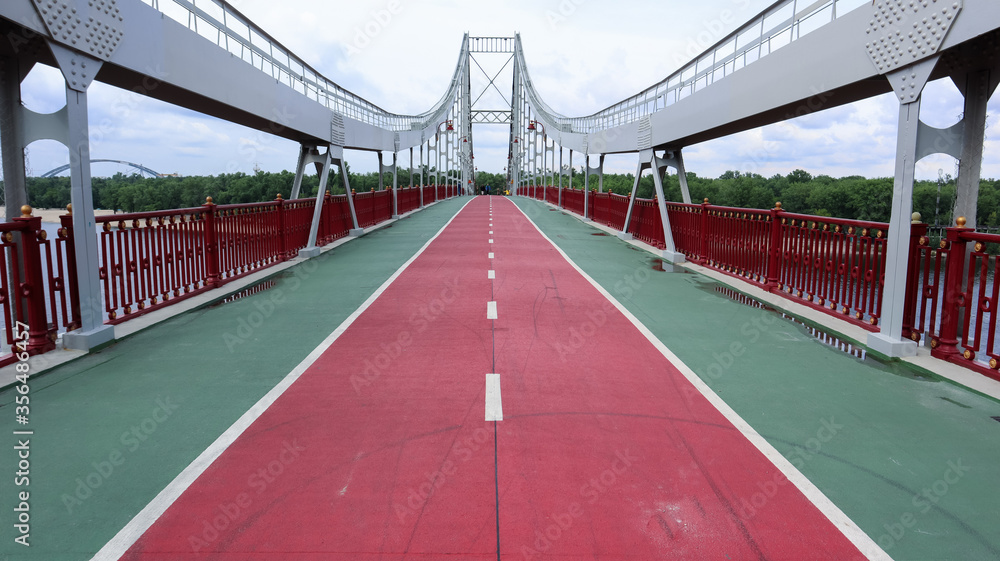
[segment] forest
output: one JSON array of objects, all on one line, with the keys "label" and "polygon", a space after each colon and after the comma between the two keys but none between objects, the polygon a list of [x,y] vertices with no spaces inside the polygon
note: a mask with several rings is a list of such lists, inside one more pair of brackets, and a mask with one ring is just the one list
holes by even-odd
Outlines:
[{"label": "forest", "polygon": [[[772,208],[778,200],[787,211],[809,214],[876,221],[889,221],[893,178],[866,178],[858,175],[836,178],[825,175],[814,176],[798,168],[786,175],[767,176],[729,171],[716,178],[701,177],[694,173],[687,173],[692,200],[698,202],[707,198],[711,204],[749,208]],[[137,174],[93,178],[94,208],[113,209],[121,213],[201,206],[210,195],[217,205],[274,200],[279,192],[288,199],[295,176],[290,172],[261,172],[252,174],[238,173],[202,176],[148,178]],[[946,175],[936,181],[918,181],[914,188],[914,208],[928,224],[952,225],[951,215],[955,197],[955,180]],[[66,177],[28,178],[28,203],[37,208],[61,208],[70,202],[70,179]],[[981,182],[976,223],[981,227],[1000,227],[1000,180],[988,179]],[[357,193],[380,188],[378,173],[354,173],[347,169],[351,186]],[[620,194],[629,194],[634,180],[633,174],[605,174],[604,189]],[[666,199],[680,202],[681,194],[677,174],[668,174],[664,181]],[[479,172],[476,178],[478,184],[496,188],[506,183],[505,175]],[[304,177],[301,197],[315,196],[319,179],[314,173]],[[640,182],[638,197],[651,199],[654,192],[652,176],[646,173]],[[337,173],[332,173],[329,184],[331,193],[343,193],[342,181]],[[580,169],[572,172],[572,185],[580,190],[584,183],[584,172]],[[400,169],[398,186],[410,185],[409,170]],[[597,188],[598,177],[590,176],[590,187]],[[567,186],[570,172],[566,168],[563,182]],[[386,175],[385,185],[391,186],[391,175]],[[413,183],[420,183],[417,171]],[[431,175],[425,174],[429,184]]]}]

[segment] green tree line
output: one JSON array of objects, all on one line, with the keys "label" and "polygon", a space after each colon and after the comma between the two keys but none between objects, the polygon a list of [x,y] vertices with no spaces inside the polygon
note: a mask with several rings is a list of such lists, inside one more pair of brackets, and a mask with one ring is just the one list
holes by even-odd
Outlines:
[{"label": "green tree line", "polygon": [[[274,172],[259,172],[253,174],[235,173],[212,176],[162,177],[153,178],[145,177],[137,173],[129,175],[119,173],[111,177],[93,177],[92,188],[95,208],[108,209],[129,213],[192,207],[204,204],[207,197],[212,197],[214,204],[238,204],[274,200],[279,193],[287,200],[290,196],[296,174],[288,171]],[[34,178],[27,178],[28,202],[35,208],[64,208],[70,201],[70,177]],[[378,172],[355,174],[347,167],[351,187],[356,193],[382,188]],[[300,197],[315,197],[320,179],[314,172],[303,176]],[[344,187],[339,172],[332,172],[328,181],[328,191],[334,194],[344,194]],[[400,188],[409,186],[409,169],[401,169],[396,176]],[[385,174],[384,186],[392,186],[392,174]],[[419,170],[414,170],[414,183],[419,183]],[[425,182],[429,182],[429,174],[434,173],[433,169],[425,173]]]},{"label": "green tree line", "polygon": [[[772,208],[780,201],[784,210],[797,213],[851,219],[888,222],[890,217],[894,178],[867,178],[860,176],[833,177],[826,175],[815,176],[798,168],[786,175],[765,176],[729,170],[717,178],[701,177],[691,171],[686,174],[692,202],[698,203],[707,198],[712,205],[762,209]],[[938,180],[914,182],[913,211],[919,212],[926,223],[947,226],[953,225],[952,213],[956,196],[956,181],[948,174]],[[976,225],[986,227],[1000,227],[1000,180],[984,179],[980,183]],[[635,178],[633,174],[604,174],[604,190],[623,195],[630,195]],[[664,194],[668,201],[682,201],[678,175],[669,173],[664,179]],[[652,198],[655,192],[653,177],[647,172],[640,180],[636,195],[641,198]],[[585,172],[582,167],[572,172],[572,187],[583,189]],[[591,189],[597,188],[599,177],[592,175],[589,184]],[[563,175],[563,186],[568,186],[568,174]]]},{"label": "green tree line", "polygon": [[[780,201],[785,210],[798,213],[877,221],[889,221],[893,182],[892,178],[866,178],[858,175],[836,178],[825,175],[813,176],[804,170],[795,170],[788,174],[765,177],[758,174],[729,171],[716,178],[701,177],[690,171],[687,176],[692,201],[699,202],[706,198],[714,205],[766,209]],[[108,178],[93,177],[94,207],[125,212],[137,212],[199,206],[210,196],[216,204],[234,204],[272,200],[280,193],[288,199],[295,175],[288,171],[276,172],[238,173],[204,176],[150,178],[120,173]],[[914,187],[914,209],[930,224],[951,225],[956,190],[954,178],[946,176],[937,181],[918,181]],[[38,208],[61,208],[70,202],[70,181],[68,177],[28,178],[28,203]],[[1000,180],[989,179],[981,181],[976,224],[987,227],[1000,226]],[[382,182],[377,172],[354,173],[347,169],[351,186],[357,193],[392,185],[392,178],[388,173]],[[626,195],[630,193],[634,182],[633,174],[604,174],[604,190]],[[508,186],[505,175],[479,171],[476,177],[478,186],[491,185],[493,192]],[[677,174],[669,174],[663,179],[666,198],[674,202],[682,199]],[[319,180],[314,172],[304,176],[300,197],[316,196]],[[654,191],[652,176],[647,173],[640,181],[637,195],[642,198],[652,198]],[[331,173],[328,189],[333,194],[343,194],[343,183],[338,173]],[[583,189],[584,175],[582,169],[572,171],[572,187]],[[402,188],[410,184],[409,169],[400,169],[397,182]],[[431,183],[434,171],[425,172],[425,183]],[[598,178],[592,175],[589,186],[597,188]],[[415,171],[414,184],[419,184],[419,172]],[[563,176],[564,186],[569,186],[568,174]]]}]

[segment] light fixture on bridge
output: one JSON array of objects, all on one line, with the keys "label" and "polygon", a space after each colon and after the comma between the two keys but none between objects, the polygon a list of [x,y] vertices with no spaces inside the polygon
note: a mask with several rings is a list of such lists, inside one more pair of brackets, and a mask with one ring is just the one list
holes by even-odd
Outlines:
[{"label": "light fixture on bridge", "polygon": [[448,120],[447,122],[446,120],[447,125],[446,130],[449,131],[454,131],[453,121],[452,120]]},{"label": "light fixture on bridge", "polygon": [[535,131],[536,129],[535,121],[532,120],[531,122],[530,120],[527,129],[527,130],[531,131]]}]

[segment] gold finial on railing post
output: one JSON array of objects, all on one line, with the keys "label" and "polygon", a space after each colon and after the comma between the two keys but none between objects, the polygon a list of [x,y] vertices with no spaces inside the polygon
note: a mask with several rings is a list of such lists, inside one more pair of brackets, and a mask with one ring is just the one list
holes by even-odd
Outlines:
[{"label": "gold finial on railing post", "polygon": [[710,204],[709,203],[709,200],[706,196],[703,200],[703,204],[706,205]]},{"label": "gold finial on railing post", "polygon": [[21,212],[22,218],[28,218],[32,217],[32,213],[33,209],[30,205],[23,205],[21,208]]},{"label": "gold finial on railing post", "polygon": [[282,195],[281,193],[278,193],[276,199],[276,200],[280,201],[283,200]]},{"label": "gold finial on railing post", "polygon": [[70,203],[71,204],[67,204],[66,209],[68,214],[71,215],[72,215],[72,204]]},{"label": "gold finial on railing post", "polygon": [[922,222],[922,217],[921,213],[917,212],[913,212],[911,216],[911,224],[921,224]]},{"label": "gold finial on railing post", "polygon": [[964,228],[966,227],[967,219],[963,216],[961,216],[956,219],[956,226],[959,228]]},{"label": "gold finial on railing post", "polygon": [[207,195],[205,205],[214,205],[214,201],[213,197]]},{"label": "gold finial on railing post", "polygon": [[783,210],[782,207],[782,203],[779,201],[775,203],[775,206],[774,210],[779,210],[777,211]]}]

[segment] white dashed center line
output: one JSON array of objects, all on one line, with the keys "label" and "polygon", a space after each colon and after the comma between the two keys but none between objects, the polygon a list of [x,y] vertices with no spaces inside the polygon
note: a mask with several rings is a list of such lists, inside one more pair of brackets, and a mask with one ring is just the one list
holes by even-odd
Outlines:
[{"label": "white dashed center line", "polygon": [[485,421],[503,421],[500,381],[500,375],[494,373],[486,374]]}]

